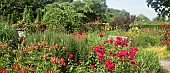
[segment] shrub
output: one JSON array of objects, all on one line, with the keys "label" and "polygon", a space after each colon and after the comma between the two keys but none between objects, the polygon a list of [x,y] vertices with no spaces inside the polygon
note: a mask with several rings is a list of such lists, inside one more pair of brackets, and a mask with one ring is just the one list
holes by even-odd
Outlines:
[{"label": "shrub", "polygon": [[138,35],[134,40],[134,44],[135,46],[139,46],[145,48],[151,46],[157,46],[161,45],[159,41],[159,37],[160,39],[161,35],[152,35],[148,33],[141,33],[140,35],[139,33],[139,37]]},{"label": "shrub", "polygon": [[139,50],[139,53],[138,51],[135,57],[135,58],[140,64],[140,69],[142,73],[146,72],[147,73],[157,73],[160,68],[160,65],[158,56],[156,52],[143,50]]},{"label": "shrub", "polygon": [[50,29],[61,30],[66,30],[72,32],[79,28],[81,24],[82,17],[83,17],[85,16],[81,13],[77,13],[75,9],[74,8],[73,4],[71,3],[66,2],[62,3],[55,3],[47,5],[45,8],[46,11],[43,17],[43,23],[47,24],[48,25]]},{"label": "shrub", "polygon": [[17,41],[18,37],[18,34],[16,30],[14,29],[16,28],[14,28],[10,25],[4,22],[5,23],[0,23],[0,42],[7,43],[8,43],[9,46],[15,48],[17,47],[18,39]]}]

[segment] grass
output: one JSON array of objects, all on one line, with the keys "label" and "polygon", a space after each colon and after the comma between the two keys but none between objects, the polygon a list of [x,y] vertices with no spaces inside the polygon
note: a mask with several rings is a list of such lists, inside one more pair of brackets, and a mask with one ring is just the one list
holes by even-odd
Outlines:
[{"label": "grass", "polygon": [[146,50],[156,52],[158,55],[160,60],[169,60],[170,62],[170,51],[169,49],[168,51],[166,46],[160,47],[162,46],[155,46],[153,47],[145,48]]}]

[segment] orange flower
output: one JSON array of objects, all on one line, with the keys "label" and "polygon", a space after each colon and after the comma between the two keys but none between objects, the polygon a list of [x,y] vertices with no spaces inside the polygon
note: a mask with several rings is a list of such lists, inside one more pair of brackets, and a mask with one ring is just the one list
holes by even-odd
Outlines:
[{"label": "orange flower", "polygon": [[17,50],[13,50],[13,53],[16,53]]}]

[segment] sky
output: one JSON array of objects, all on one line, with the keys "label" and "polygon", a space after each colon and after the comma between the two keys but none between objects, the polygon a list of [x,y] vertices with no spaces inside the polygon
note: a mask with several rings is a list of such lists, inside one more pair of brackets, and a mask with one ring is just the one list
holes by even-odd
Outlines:
[{"label": "sky", "polygon": [[130,12],[131,15],[136,15],[143,14],[149,18],[151,21],[155,16],[156,18],[157,13],[154,11],[155,10],[149,7],[147,7],[147,5],[146,0],[106,0],[106,1],[108,8],[112,8],[121,10],[124,9],[128,12]]}]

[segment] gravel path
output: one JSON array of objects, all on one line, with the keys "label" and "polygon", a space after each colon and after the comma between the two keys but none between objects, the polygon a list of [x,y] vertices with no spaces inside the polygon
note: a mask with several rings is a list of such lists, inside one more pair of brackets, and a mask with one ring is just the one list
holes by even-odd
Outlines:
[{"label": "gravel path", "polygon": [[169,72],[167,73],[170,73],[170,61],[163,60],[161,61],[160,62],[162,67],[163,65],[163,68],[168,70]]}]

